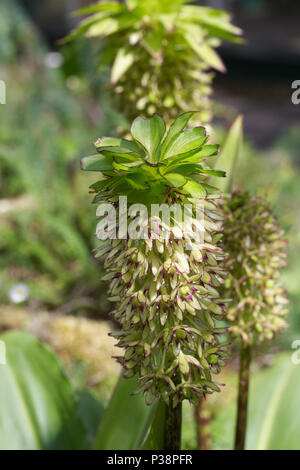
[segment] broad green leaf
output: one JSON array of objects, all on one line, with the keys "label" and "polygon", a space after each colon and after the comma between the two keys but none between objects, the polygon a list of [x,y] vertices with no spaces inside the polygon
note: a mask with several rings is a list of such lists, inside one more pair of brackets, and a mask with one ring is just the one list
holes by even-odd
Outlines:
[{"label": "broad green leaf", "polygon": [[132,65],[134,63],[135,57],[134,53],[131,51],[125,49],[127,48],[121,48],[119,50],[112,66],[111,72],[111,76],[110,80],[112,84],[116,84]]},{"label": "broad green leaf", "polygon": [[161,151],[161,157],[163,158],[168,148],[174,139],[186,126],[188,122],[195,113],[196,112],[188,112],[181,114],[171,125],[165,138],[162,144]]},{"label": "broad green leaf", "polygon": [[181,187],[186,183],[186,179],[183,175],[176,173],[169,173],[165,175],[165,177],[168,181],[172,185],[177,188],[180,187]]},{"label": "broad green leaf", "polygon": [[100,426],[93,448],[96,450],[134,450],[138,449],[144,440],[151,424],[156,407],[156,405],[146,406],[143,394],[133,395],[137,388],[137,383],[136,378],[126,379],[121,376],[110,401],[101,422]]},{"label": "broad green leaf", "polygon": [[223,148],[217,161],[219,166],[225,171],[227,176],[226,180],[222,181],[212,178],[210,179],[210,183],[219,187],[222,191],[226,192],[230,192],[233,188],[234,179],[234,175],[236,167],[242,147],[243,143],[243,116],[239,115],[232,125],[229,131],[224,143]]},{"label": "broad green leaf", "polygon": [[87,156],[82,159],[81,160],[81,168],[82,170],[91,171],[101,171],[99,172],[113,170],[113,164],[112,166],[113,161],[111,157],[108,157],[100,154],[97,154],[93,155]]},{"label": "broad green leaf", "polygon": [[[291,353],[281,353],[276,359],[274,364],[255,374],[251,374],[249,399],[248,422],[246,441],[246,449],[257,450],[299,450],[300,411],[299,404],[300,370],[299,365],[293,363]],[[218,440],[215,445],[219,448],[232,448],[234,439],[234,426],[236,411],[236,403],[233,396],[232,403],[228,405],[217,416],[212,425],[213,434]]]},{"label": "broad green leaf", "polygon": [[90,448],[96,435],[102,417],[104,413],[105,407],[90,391],[85,389],[81,389],[76,391],[76,395],[78,415],[79,415],[83,423],[85,430],[86,438],[88,442],[88,448]]},{"label": "broad green leaf", "polygon": [[52,352],[35,337],[23,332],[11,331],[0,336],[6,347],[6,364],[0,366],[0,450],[55,450],[82,449],[87,447],[87,438],[83,423],[79,417],[76,400],[70,384],[64,375],[60,364]]},{"label": "broad green leaf", "polygon": [[132,124],[131,129],[131,133],[133,137],[148,153],[150,158],[150,162],[155,163],[158,159],[158,148],[165,133],[165,123],[158,115],[154,115],[154,116],[148,119],[144,118],[140,116],[135,119]]},{"label": "broad green leaf", "polygon": [[173,139],[165,150],[164,155],[164,160],[174,156],[178,156],[187,152],[194,150],[199,147],[204,143],[206,137],[205,133],[205,129],[202,127],[196,127],[192,129],[188,129],[181,132]]},{"label": "broad green leaf", "polygon": [[186,191],[187,192],[193,197],[199,198],[204,197],[206,196],[206,192],[202,185],[202,184],[199,183],[191,179],[190,178],[183,188],[185,192]]},{"label": "broad green leaf", "polygon": [[143,450],[164,450],[164,426],[166,406],[163,400],[161,399],[158,404],[156,408],[154,418],[147,437],[145,441],[140,448]]}]

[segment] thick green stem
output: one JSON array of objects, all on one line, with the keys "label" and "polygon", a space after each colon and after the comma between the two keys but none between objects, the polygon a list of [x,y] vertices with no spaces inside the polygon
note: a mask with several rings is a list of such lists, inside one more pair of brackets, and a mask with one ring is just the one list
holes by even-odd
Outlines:
[{"label": "thick green stem", "polygon": [[180,402],[174,409],[172,404],[166,406],[165,418],[164,429],[164,450],[172,451],[176,451],[181,450],[181,438],[182,416],[182,405]]},{"label": "thick green stem", "polygon": [[237,416],[236,427],[235,446],[235,450],[244,450],[245,446],[245,443],[247,424],[248,392],[249,388],[249,381],[251,358],[251,346],[242,344],[240,351],[240,362],[239,379],[238,402]]}]

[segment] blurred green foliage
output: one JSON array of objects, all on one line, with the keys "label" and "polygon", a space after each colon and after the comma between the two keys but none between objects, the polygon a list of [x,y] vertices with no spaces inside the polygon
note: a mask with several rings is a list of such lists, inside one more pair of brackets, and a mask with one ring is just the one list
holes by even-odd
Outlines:
[{"label": "blurred green foliage", "polygon": [[[6,301],[10,286],[21,281],[29,285],[32,298],[49,307],[60,306],[74,296],[83,298],[91,294],[98,302],[101,298],[101,290],[98,285],[99,269],[92,260],[91,251],[95,243],[93,239],[94,225],[93,208],[90,204],[90,198],[86,192],[87,177],[79,172],[79,156],[87,150],[87,144],[118,124],[117,114],[106,112],[109,104],[103,103],[102,108],[93,101],[87,84],[83,84],[79,76],[66,76],[69,70],[52,69],[46,66],[47,49],[41,38],[14,2],[0,2],[0,16],[5,36],[0,45],[1,77],[7,83],[7,105],[0,106],[0,215],[1,219],[0,238],[0,277],[1,281],[0,300]],[[101,120],[105,111],[105,121]],[[67,55],[72,54],[69,48]],[[93,307],[99,308],[99,303]]]}]

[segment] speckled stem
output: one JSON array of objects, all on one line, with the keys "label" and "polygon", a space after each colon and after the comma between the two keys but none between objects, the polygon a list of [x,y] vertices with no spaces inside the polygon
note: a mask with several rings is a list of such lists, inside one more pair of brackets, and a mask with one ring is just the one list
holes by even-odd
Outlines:
[{"label": "speckled stem", "polygon": [[236,429],[235,446],[235,450],[244,450],[245,446],[245,443],[247,424],[248,392],[249,388],[249,379],[251,359],[251,346],[242,344],[240,351],[240,363],[239,380],[238,403],[237,416]]},{"label": "speckled stem", "polygon": [[212,448],[211,435],[210,427],[211,419],[211,414],[209,410],[206,405],[206,400],[203,396],[199,399],[199,403],[197,407],[195,407],[195,415],[197,431],[197,441],[199,450],[209,450]]},{"label": "speckled stem", "polygon": [[182,416],[182,404],[180,401],[175,408],[171,404],[166,407],[165,419],[164,432],[164,450],[173,451],[177,451],[181,450],[181,438]]}]

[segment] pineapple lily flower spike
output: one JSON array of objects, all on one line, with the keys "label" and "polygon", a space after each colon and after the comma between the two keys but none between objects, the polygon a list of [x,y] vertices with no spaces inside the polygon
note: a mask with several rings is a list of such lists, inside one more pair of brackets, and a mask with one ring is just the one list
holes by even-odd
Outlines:
[{"label": "pineapple lily flower spike", "polygon": [[[219,292],[224,276],[224,253],[220,246],[220,239],[222,235],[217,190],[205,182],[209,175],[224,177],[224,172],[211,169],[204,165],[205,159],[217,154],[219,146],[208,144],[204,127],[184,129],[194,113],[188,112],[178,117],[166,131],[164,120],[156,115],[149,119],[137,117],[131,125],[132,140],[106,137],[100,138],[95,144],[98,153],[82,159],[82,169],[101,172],[101,179],[90,187],[95,194],[94,203],[100,203],[97,211],[99,216],[104,216],[100,205],[104,201],[112,205],[116,211],[120,210],[120,196],[127,198],[130,207],[126,221],[128,226],[135,221],[131,208],[142,204],[148,210],[153,203],[162,206],[174,205],[181,209],[186,203],[189,207],[188,217],[197,225],[195,215],[197,203],[203,207],[202,225],[197,226],[203,235],[202,241],[194,240],[190,231],[185,231],[182,238],[178,238],[178,219],[175,212],[168,223],[160,216],[143,219],[144,237],[132,239],[128,231],[120,238],[102,240],[96,256],[105,258],[106,275],[102,278],[109,281],[110,300],[117,303],[112,315],[121,325],[120,331],[111,334],[119,340],[118,345],[125,353],[116,359],[124,366],[126,377],[138,376],[138,390],[145,393],[147,405],[160,398],[170,407],[176,407],[185,398],[197,404],[199,397],[220,389],[211,375],[219,372],[226,356],[225,345],[221,343],[218,335],[226,330],[218,325],[218,320],[223,317],[227,300],[221,297]],[[102,217],[96,231],[99,237],[105,224],[110,234],[119,232],[120,222],[106,221]],[[156,237],[147,237],[154,218],[163,235],[155,233]]]},{"label": "pineapple lily flower spike", "polygon": [[210,99],[213,74],[210,70],[225,71],[225,66],[215,49],[223,39],[240,43],[242,31],[230,23],[230,15],[224,11],[201,6],[188,4],[187,0],[127,0],[121,3],[117,1],[101,2],[77,11],[81,15],[88,15],[65,40],[71,40],[83,35],[90,38],[97,37],[103,38],[99,62],[99,72],[109,65],[111,69],[110,78],[110,87],[118,107],[131,122],[139,112],[149,116],[158,113],[168,122],[180,113],[195,108],[200,111],[199,118],[201,122],[208,122],[211,118],[211,106]]},{"label": "pineapple lily flower spike", "polygon": [[280,281],[280,269],[286,265],[286,246],[287,242],[283,237],[283,232],[280,228],[266,201],[260,197],[236,191],[231,194],[226,195],[223,203],[224,225],[223,247],[228,255],[225,266],[228,276],[225,283],[223,295],[228,295],[231,299],[226,319],[229,323],[232,336],[239,339],[240,353],[240,365],[237,422],[236,427],[235,449],[243,450],[245,446],[247,423],[247,410],[252,346],[266,340],[271,340],[276,333],[287,327],[285,317],[288,312],[286,293]]}]

